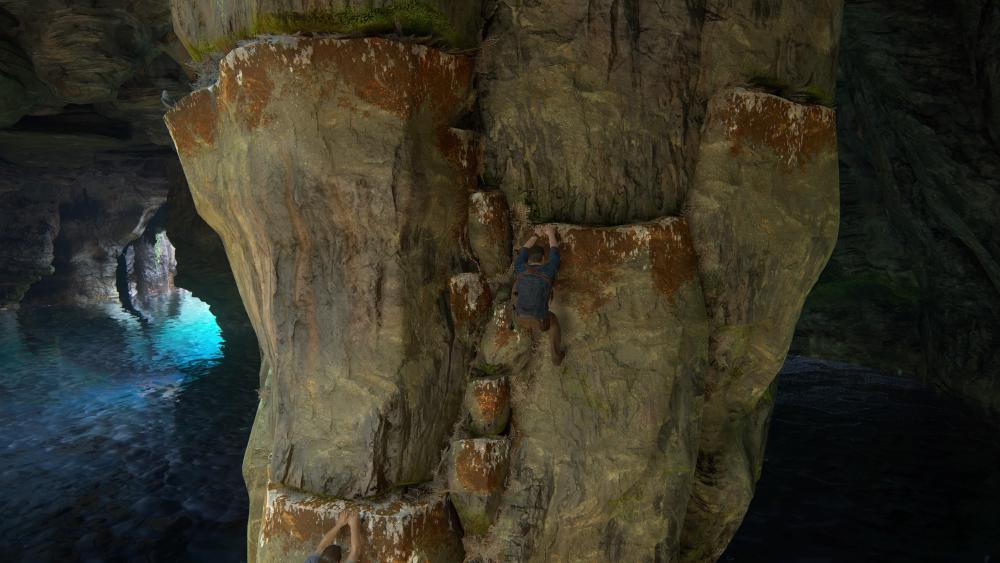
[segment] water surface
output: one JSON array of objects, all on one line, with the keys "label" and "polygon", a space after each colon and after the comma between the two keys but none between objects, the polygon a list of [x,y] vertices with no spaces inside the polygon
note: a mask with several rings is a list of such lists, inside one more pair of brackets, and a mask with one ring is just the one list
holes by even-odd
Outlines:
[{"label": "water surface", "polygon": [[791,357],[781,373],[762,476],[744,523],[721,561],[747,563],[919,563],[1000,563],[1000,440],[996,430],[959,402],[939,396],[917,381],[880,374],[867,369]]},{"label": "water surface", "polygon": [[115,305],[84,307],[27,307],[17,311],[0,311],[0,447],[3,454],[0,488],[0,561],[244,561],[244,539],[247,505],[240,466],[256,403],[258,352],[252,334],[232,335],[225,342],[207,306],[183,290],[155,301],[145,323]]}]

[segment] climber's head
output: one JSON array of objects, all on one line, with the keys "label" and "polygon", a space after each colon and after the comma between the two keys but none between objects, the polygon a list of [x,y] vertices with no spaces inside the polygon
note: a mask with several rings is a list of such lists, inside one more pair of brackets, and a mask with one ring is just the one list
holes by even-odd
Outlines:
[{"label": "climber's head", "polygon": [[342,551],[338,545],[330,545],[324,549],[321,555],[320,560],[321,563],[341,563]]},{"label": "climber's head", "polygon": [[544,257],[544,249],[540,246],[532,246],[528,251],[528,262],[531,264],[539,264],[543,263]]}]

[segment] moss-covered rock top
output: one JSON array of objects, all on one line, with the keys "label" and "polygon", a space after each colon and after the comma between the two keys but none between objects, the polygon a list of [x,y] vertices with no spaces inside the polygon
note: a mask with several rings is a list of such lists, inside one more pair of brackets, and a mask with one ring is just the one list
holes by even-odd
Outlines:
[{"label": "moss-covered rock top", "polygon": [[219,10],[205,4],[210,0],[187,0],[173,5],[174,28],[193,58],[199,60],[229,51],[241,40],[263,35],[288,35],[298,33],[318,34],[323,33],[368,36],[396,35],[413,37],[459,49],[474,47],[478,41],[481,24],[479,1],[435,0],[384,0],[378,5],[356,6],[345,0],[332,0],[325,6],[297,6],[281,0],[250,0],[248,7]]}]

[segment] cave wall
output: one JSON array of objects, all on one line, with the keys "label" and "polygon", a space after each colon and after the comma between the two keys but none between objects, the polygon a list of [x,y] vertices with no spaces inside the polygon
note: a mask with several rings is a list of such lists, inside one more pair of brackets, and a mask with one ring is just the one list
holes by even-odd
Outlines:
[{"label": "cave wall", "polygon": [[10,174],[0,181],[8,190],[2,199],[0,214],[11,219],[4,227],[9,245],[4,246],[5,259],[2,266],[9,284],[4,305],[24,300],[34,303],[80,303],[118,300],[116,273],[119,257],[127,245],[143,233],[149,221],[166,200],[167,182],[160,176],[156,161],[138,160],[107,162],[104,166],[87,169],[30,166],[8,167]]},{"label": "cave wall", "polygon": [[[838,200],[834,117],[831,104],[840,22],[841,2],[695,2],[667,5],[631,1],[483,3],[481,48],[471,51],[448,49],[454,29],[419,37],[401,15],[393,29],[342,29],[341,4],[235,3],[217,15],[208,1],[175,3],[174,22],[194,54],[219,62],[217,82],[181,101],[166,117],[199,213],[221,236],[264,354],[261,401],[243,467],[251,498],[248,552],[251,561],[283,561],[304,556],[336,511],[350,505],[372,515],[373,550],[403,560],[432,548],[442,561],[462,560],[451,548],[459,529],[424,510],[439,506],[442,487],[460,510],[466,556],[484,561],[610,560],[715,561],[743,517],[761,466],[775,379],[799,312],[836,239]],[[567,251],[555,301],[571,352],[557,369],[526,333],[507,329],[511,247],[539,223],[554,223]],[[463,396],[486,376],[507,381],[510,427],[484,436]],[[253,7],[310,36],[266,35],[232,47]],[[419,538],[383,535],[389,525],[421,530]],[[455,27],[449,2],[426,2]]]},{"label": "cave wall", "polygon": [[[188,289],[209,304],[223,331],[251,329],[219,237],[198,216],[162,117],[167,108],[189,91],[197,73],[189,54],[174,33],[170,3],[152,2],[49,0],[26,2],[1,0],[0,5],[0,241],[0,306],[28,303],[86,303],[120,300],[129,307],[175,285]],[[153,236],[165,230],[178,252],[176,280],[171,275]],[[154,214],[166,215],[166,224],[158,219],[147,232]],[[123,264],[122,279],[116,288],[116,270]]]},{"label": "cave wall", "polygon": [[997,49],[1000,26],[998,2],[973,0],[961,2],[846,2],[838,94],[843,228],[831,261],[806,304],[793,347],[797,353],[846,361],[919,377],[945,392],[960,397],[984,413],[1000,416],[1000,393],[996,392],[1000,304],[1000,236],[995,228],[1000,211],[1000,148],[997,135]]}]

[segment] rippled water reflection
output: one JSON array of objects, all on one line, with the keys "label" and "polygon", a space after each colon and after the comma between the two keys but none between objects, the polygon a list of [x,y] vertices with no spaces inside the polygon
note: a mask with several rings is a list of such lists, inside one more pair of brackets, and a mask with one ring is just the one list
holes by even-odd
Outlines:
[{"label": "rippled water reflection", "polygon": [[0,310],[0,447],[3,453],[0,481],[0,561],[243,561],[247,502],[239,470],[256,403],[258,352],[252,334],[232,335],[225,342],[207,306],[183,290],[157,301],[145,323],[116,306],[25,308],[16,312]]}]

